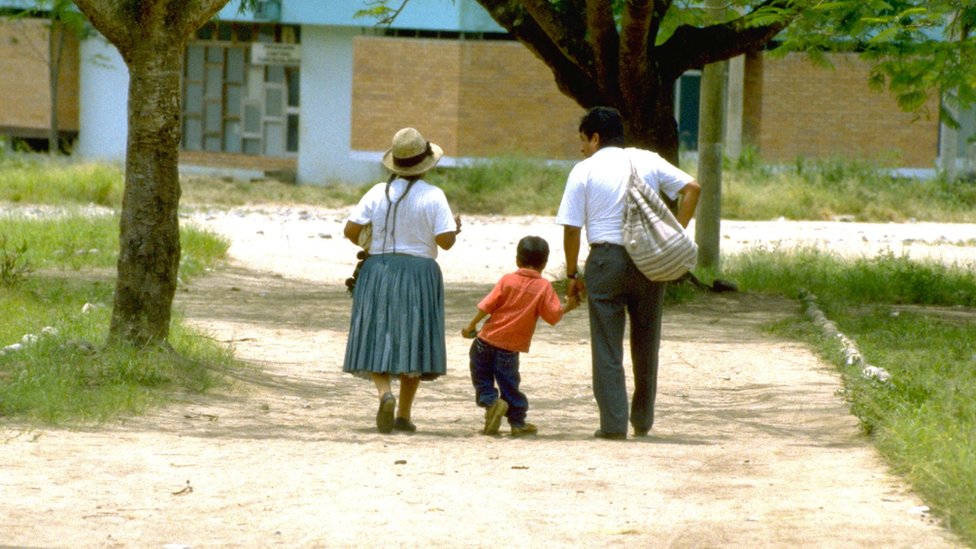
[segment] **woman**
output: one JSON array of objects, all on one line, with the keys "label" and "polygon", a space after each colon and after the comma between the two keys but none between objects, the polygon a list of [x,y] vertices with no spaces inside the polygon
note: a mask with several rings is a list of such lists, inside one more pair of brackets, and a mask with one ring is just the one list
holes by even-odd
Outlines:
[{"label": "woman", "polygon": [[[372,227],[368,243],[369,255],[362,264],[353,293],[352,317],[343,371],[373,380],[380,400],[375,424],[379,432],[388,433],[394,430],[411,432],[417,430],[410,417],[413,401],[421,379],[434,379],[446,373],[443,277],[435,260],[439,248],[447,250],[453,246],[460,231],[460,218],[452,213],[443,191],[420,178],[442,158],[442,148],[425,140],[415,128],[403,128],[394,135],[391,148],[384,155],[382,163],[392,174],[388,182],[377,184],[366,193],[352,212],[344,229],[344,237],[358,245],[365,228]],[[391,389],[393,378],[399,378],[399,408]]]}]

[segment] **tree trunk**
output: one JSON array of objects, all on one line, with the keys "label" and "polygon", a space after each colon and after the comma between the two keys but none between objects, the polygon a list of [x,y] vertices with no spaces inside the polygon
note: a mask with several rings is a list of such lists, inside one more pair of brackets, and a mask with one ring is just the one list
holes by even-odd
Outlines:
[{"label": "tree trunk", "polygon": [[696,219],[696,241],[699,246],[698,263],[701,267],[718,269],[720,265],[722,171],[725,123],[724,108],[727,71],[727,61],[721,61],[707,65],[703,68],[700,107],[699,143],[698,158],[698,174],[697,179],[702,188]]},{"label": "tree trunk", "polygon": [[182,41],[172,39],[171,43],[141,44],[126,57],[130,77],[128,111],[128,139],[125,184],[120,225],[120,251],[118,261],[118,277],[109,337],[109,342],[124,342],[140,347],[167,341],[181,253],[178,216],[180,192],[178,173],[178,151],[180,136],[180,86],[182,70]]},{"label": "tree trunk", "polygon": [[674,108],[674,90],[675,80],[665,80],[658,82],[657,89],[643,90],[633,109],[622,105],[610,105],[619,109],[624,119],[626,139],[629,145],[644,148],[655,152],[676,166],[679,165],[678,129]]}]

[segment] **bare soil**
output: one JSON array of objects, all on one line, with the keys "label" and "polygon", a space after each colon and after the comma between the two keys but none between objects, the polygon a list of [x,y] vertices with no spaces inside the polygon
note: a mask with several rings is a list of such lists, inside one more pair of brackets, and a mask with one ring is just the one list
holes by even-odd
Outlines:
[{"label": "bare soil", "polygon": [[[251,209],[224,213],[201,212],[184,221],[207,225],[233,239],[230,265],[183,288],[176,305],[189,322],[232,348],[248,366],[233,373],[228,384],[204,395],[186,395],[170,406],[96,428],[73,430],[2,425],[0,438],[0,545],[7,547],[330,547],[334,546],[935,547],[962,547],[881,459],[842,400],[839,374],[804,346],[767,333],[769,322],[800,316],[798,302],[744,293],[714,294],[666,310],[656,422],[650,438],[615,442],[593,439],[598,419],[590,384],[588,329],[585,311],[572,312],[558,327],[540,325],[530,353],[522,356],[523,389],[530,399],[529,419],[541,428],[536,438],[482,437],[483,412],[475,406],[467,368],[467,342],[457,334],[498,275],[511,269],[515,240],[525,234],[541,234],[553,245],[553,274],[562,269],[560,231],[548,218],[477,218],[468,220],[457,248],[441,255],[447,288],[449,376],[422,385],[413,414],[418,433],[383,435],[374,432],[376,398],[370,383],[340,373],[351,301],[342,283],[355,262],[355,247],[340,240],[343,211]],[[730,244],[754,238],[742,232],[726,236]]]}]

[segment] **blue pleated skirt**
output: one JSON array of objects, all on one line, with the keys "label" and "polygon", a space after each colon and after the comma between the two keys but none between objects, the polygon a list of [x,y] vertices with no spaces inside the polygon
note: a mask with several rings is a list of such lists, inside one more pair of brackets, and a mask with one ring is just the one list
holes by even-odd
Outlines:
[{"label": "blue pleated skirt", "polygon": [[369,373],[416,376],[425,379],[433,379],[446,373],[446,356],[444,314],[444,289],[442,273],[435,260],[402,254],[382,254],[368,257],[363,263],[354,290],[351,320],[344,362],[343,371],[367,378]]}]

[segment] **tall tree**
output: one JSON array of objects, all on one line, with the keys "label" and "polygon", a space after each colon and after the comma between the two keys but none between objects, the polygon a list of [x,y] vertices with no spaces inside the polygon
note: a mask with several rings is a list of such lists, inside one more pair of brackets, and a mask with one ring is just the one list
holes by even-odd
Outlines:
[{"label": "tall tree", "polygon": [[[558,88],[585,108],[604,104],[618,108],[625,118],[629,141],[654,149],[674,163],[678,160],[678,132],[675,115],[674,89],[676,80],[687,70],[762,48],[798,16],[797,0],[769,0],[754,3],[746,13],[712,24],[706,23],[704,7],[692,8],[667,0],[477,0],[497,22],[551,68]],[[744,6],[751,3],[731,1],[732,6]]]},{"label": "tall tree", "polygon": [[181,80],[184,50],[188,38],[222,8],[229,0],[73,0],[93,26],[117,48],[129,70],[128,111],[128,132],[123,199],[120,226],[120,248],[115,298],[109,335],[110,342],[121,342],[139,346],[167,343],[180,256],[178,152],[181,135]]}]

